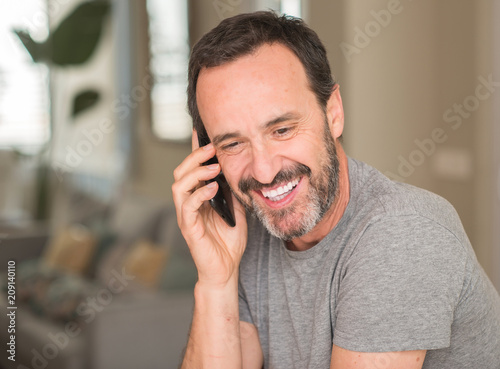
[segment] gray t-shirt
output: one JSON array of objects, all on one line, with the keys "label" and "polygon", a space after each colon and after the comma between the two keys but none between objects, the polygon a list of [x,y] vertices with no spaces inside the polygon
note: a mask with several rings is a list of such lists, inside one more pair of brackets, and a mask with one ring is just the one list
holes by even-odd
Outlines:
[{"label": "gray t-shirt", "polygon": [[332,344],[349,350],[365,352],[387,352],[379,358],[380,364],[391,361],[391,351],[427,349],[427,354],[422,368],[445,369],[500,369],[500,297],[480,266],[455,210],[446,200],[429,192],[404,184],[393,182],[368,165],[349,158],[350,201],[338,225],[317,245],[306,251],[299,252],[286,249],[282,241],[270,235],[255,218],[249,216],[249,241],[240,266],[240,319],[252,323],[257,327],[264,356],[265,368],[328,369],[330,364]]}]

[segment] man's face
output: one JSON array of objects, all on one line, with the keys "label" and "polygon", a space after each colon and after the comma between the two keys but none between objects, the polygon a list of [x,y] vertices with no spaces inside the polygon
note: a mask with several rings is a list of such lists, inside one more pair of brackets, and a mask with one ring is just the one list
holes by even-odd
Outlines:
[{"label": "man's face", "polygon": [[[298,163],[289,168],[285,168],[279,171],[270,185],[263,184],[251,177],[241,179],[238,184],[239,194],[233,191],[235,195],[246,207],[250,211],[255,213],[271,234],[286,241],[302,236],[312,230],[330,208],[334,200],[338,185],[338,171],[339,165],[333,140],[328,126],[325,121],[323,128],[323,148],[326,155],[318,167],[322,169],[313,174],[311,168],[303,164]],[[273,205],[285,199],[295,191],[294,185],[300,182],[302,178],[307,178],[309,185],[305,191],[305,200],[292,202],[288,205],[274,209],[267,206],[263,206],[257,201],[259,197],[251,195],[262,193]],[[269,188],[274,188],[276,192],[270,191]],[[239,193],[247,195],[242,198]]]},{"label": "man's face", "polygon": [[319,105],[314,94],[310,89],[303,66],[293,52],[279,44],[261,46],[254,54],[242,57],[233,62],[217,67],[201,70],[197,86],[197,99],[200,115],[215,146],[225,176],[234,194],[250,211],[254,211],[272,234],[287,241],[308,233],[331,207],[336,193],[338,178],[338,162],[335,151],[335,146],[330,129],[333,109],[324,111]]}]

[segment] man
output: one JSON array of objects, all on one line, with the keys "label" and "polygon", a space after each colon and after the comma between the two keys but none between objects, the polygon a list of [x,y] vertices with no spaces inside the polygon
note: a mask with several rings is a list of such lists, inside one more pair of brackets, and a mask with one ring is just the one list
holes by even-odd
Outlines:
[{"label": "man", "polygon": [[[182,368],[437,368],[478,368],[487,369],[500,368],[500,298],[478,263],[454,209],[442,198],[411,186],[393,182],[368,165],[347,157],[339,141],[345,124],[339,86],[333,81],[324,48],[316,34],[300,20],[278,16],[269,12],[256,12],[227,19],[203,37],[194,48],[190,59],[188,96],[195,132],[205,128],[212,143],[200,148],[193,133],[193,151],[174,172],[173,192],[179,224],[198,269],[193,320]],[[217,176],[222,170],[232,190],[236,227],[230,227],[206,204],[217,192],[218,184],[204,182]],[[220,164],[201,165],[216,154]]]}]

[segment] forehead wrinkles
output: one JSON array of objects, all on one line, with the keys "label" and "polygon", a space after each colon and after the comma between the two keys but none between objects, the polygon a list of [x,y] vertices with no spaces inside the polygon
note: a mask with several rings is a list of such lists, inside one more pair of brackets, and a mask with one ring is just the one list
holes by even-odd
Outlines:
[{"label": "forehead wrinkles", "polygon": [[[312,93],[304,68],[298,58],[291,50],[279,44],[261,46],[255,53],[244,56],[232,62],[215,67],[202,69],[198,79],[196,92],[199,112],[203,120],[211,118],[217,108],[225,107],[229,108],[235,104],[242,106],[248,99],[253,98],[257,103],[259,99],[264,102],[270,99],[279,101],[291,98],[297,99],[302,89],[306,88]],[[213,110],[212,114],[207,112]],[[255,94],[251,95],[252,90]],[[252,105],[246,107],[252,108]]]}]

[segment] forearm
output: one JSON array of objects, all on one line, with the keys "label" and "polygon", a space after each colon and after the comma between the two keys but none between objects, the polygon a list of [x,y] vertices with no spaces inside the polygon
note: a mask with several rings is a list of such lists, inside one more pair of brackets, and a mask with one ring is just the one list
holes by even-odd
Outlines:
[{"label": "forearm", "polygon": [[236,275],[224,287],[213,288],[198,282],[195,288],[195,303],[192,326],[184,359],[181,369],[215,368],[219,369],[228,368],[242,368],[238,299],[238,283]]}]

